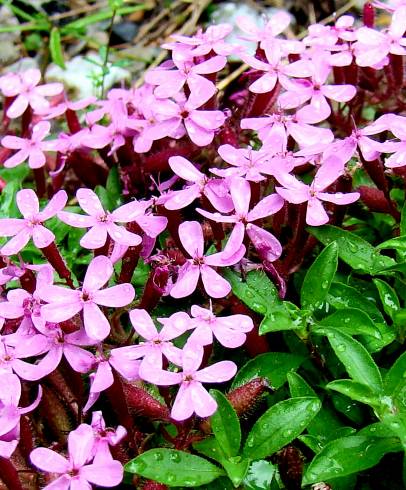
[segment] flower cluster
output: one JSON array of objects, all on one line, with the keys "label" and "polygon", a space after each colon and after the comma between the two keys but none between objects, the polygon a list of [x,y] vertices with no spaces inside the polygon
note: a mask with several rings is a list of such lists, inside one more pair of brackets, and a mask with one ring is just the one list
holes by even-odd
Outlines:
[{"label": "flower cluster", "polygon": [[[363,204],[397,213],[390,192],[389,177],[406,167],[406,138],[404,104],[401,94],[406,38],[406,5],[394,6],[389,27],[380,31],[356,24],[351,16],[342,16],[332,25],[312,25],[302,41],[287,39],[283,34],[291,19],[285,13],[274,15],[262,29],[241,18],[238,23],[246,38],[258,44],[254,54],[229,44],[226,39],[233,27],[226,25],[213,26],[190,37],[176,35],[164,47],[171,52],[170,59],[147,72],[141,88],[111,89],[105,100],[69,101],[60,83],[41,84],[38,69],[0,77],[0,90],[4,97],[2,165],[9,169],[28,162],[34,179],[14,195],[21,216],[0,217],[0,248],[0,457],[10,460],[20,441],[20,415],[54,405],[56,427],[67,409],[80,423],[94,405],[106,403],[122,424],[116,431],[106,429],[101,412],[94,412],[91,424],[82,423],[68,434],[68,457],[42,446],[32,450],[28,464],[58,476],[48,488],[88,488],[92,485],[116,487],[123,478],[122,462],[128,461],[138,436],[133,426],[134,411],[176,424],[182,437],[183,421],[212,416],[218,405],[203,385],[231,381],[238,367],[229,359],[211,363],[212,347],[234,349],[245,345],[250,355],[249,337],[260,346],[255,317],[250,317],[239,300],[223,301],[233,291],[224,271],[231,266],[243,273],[250,268],[261,268],[277,283],[282,297],[288,280],[314,245],[305,227],[342,223],[347,206],[359,200],[363,189],[353,189],[352,176],[361,166],[382,193]],[[228,56],[239,56],[250,68],[236,83],[219,92],[216,83],[228,66]],[[39,382],[37,399],[26,408],[19,408],[21,389],[28,382]],[[115,203],[104,187],[116,169],[122,192]],[[79,251],[69,261],[62,251],[66,240]],[[141,292],[137,274],[140,264],[149,271]],[[376,119],[364,114],[368,103],[376,107]],[[113,459],[109,447],[118,445],[121,458]],[[48,139],[62,123],[67,131]],[[157,399],[148,393],[146,386],[155,384]],[[134,402],[133,390],[143,392]],[[176,395],[168,386],[179,385]],[[15,130],[21,116],[21,132]]]}]

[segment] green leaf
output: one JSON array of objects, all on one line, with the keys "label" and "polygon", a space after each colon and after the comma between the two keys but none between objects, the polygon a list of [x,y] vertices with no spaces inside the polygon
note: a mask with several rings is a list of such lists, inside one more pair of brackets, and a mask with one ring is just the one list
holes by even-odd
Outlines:
[{"label": "green leaf", "polygon": [[368,315],[360,309],[354,308],[343,308],[324,318],[312,328],[312,331],[316,332],[319,325],[330,327],[334,327],[348,334],[355,335],[363,334],[375,337],[380,339],[381,337],[380,331]]},{"label": "green leaf", "polygon": [[218,407],[216,411],[210,418],[212,430],[215,437],[227,457],[237,456],[239,450],[241,441],[241,432],[239,420],[233,407],[224,395],[220,391],[212,389],[210,393],[217,403]]},{"label": "green leaf", "polygon": [[406,257],[406,235],[401,235],[403,236],[396,237],[385,241],[377,246],[376,249],[379,251],[383,249],[394,249],[399,255],[402,260]]},{"label": "green leaf", "polygon": [[336,242],[332,242],[322,251],[310,267],[307,272],[302,285],[300,294],[301,298],[301,304],[303,308],[308,308],[312,309],[319,308],[322,303],[326,298],[332,281],[337,270],[338,262],[338,250]]},{"label": "green leaf", "polygon": [[397,359],[386,374],[384,381],[384,389],[386,394],[390,396],[396,397],[400,393],[406,391],[406,351],[397,358]]},{"label": "green leaf", "polygon": [[294,305],[286,304],[289,302],[284,302],[282,306],[274,309],[273,311],[266,314],[259,327],[259,334],[263,335],[267,333],[286,330],[295,330],[304,328],[305,324],[298,308],[294,308]]},{"label": "green leaf", "polygon": [[252,462],[248,470],[248,472],[243,482],[245,490],[269,490],[270,486],[276,470],[276,468],[271,462],[264,460],[260,460]]},{"label": "green leaf", "polygon": [[347,396],[353,400],[369,405],[374,408],[379,408],[381,404],[380,397],[376,395],[376,393],[367,386],[358,382],[352,380],[346,379],[341,380],[336,380],[327,384],[325,388],[334,390],[342,394]]},{"label": "green leaf", "polygon": [[381,323],[386,323],[381,313],[374,302],[366,299],[364,295],[357,291],[355,288],[339,282],[335,282],[331,285],[327,300],[334,308],[341,309],[350,307],[359,309],[366,313],[374,322]]},{"label": "green leaf", "polygon": [[383,386],[380,371],[365,347],[359,342],[348,335],[334,328],[326,328],[326,335],[336,355],[344,365],[348,373],[353,380],[368,386],[377,393],[381,392]]},{"label": "green leaf", "polygon": [[321,405],[320,401],[316,398],[312,397],[301,397],[282,401],[274,405],[269,409],[257,420],[247,438],[243,451],[243,456],[253,459],[262,459],[271,455],[295,439],[298,435],[302,433],[320,409]]},{"label": "green leaf", "polygon": [[259,355],[245,364],[237,374],[233,381],[231,389],[233,389],[246,383],[256,377],[263,377],[267,379],[274,389],[280,388],[286,381],[286,377],[288,372],[296,370],[304,360],[304,357],[288,353],[273,352]]},{"label": "green leaf", "polygon": [[106,189],[112,206],[111,210],[122,204],[122,191],[118,168],[117,166],[111,168],[108,175],[106,183]]},{"label": "green leaf", "polygon": [[389,284],[384,281],[380,279],[374,279],[373,281],[378,291],[385,313],[393,320],[395,315],[400,309],[400,305],[398,297],[395,291]]},{"label": "green leaf", "polygon": [[223,461],[223,466],[226,471],[228,476],[232,482],[235,488],[239,487],[239,486],[246,475],[250,464],[250,460],[246,459],[242,459],[239,456],[234,458],[230,458]]},{"label": "green leaf", "polygon": [[185,487],[195,487],[210,482],[223,475],[224,471],[201,457],[177,450],[164,448],[158,448],[149,450],[132,460],[125,465],[125,471],[139,475],[144,477],[172,487],[182,486]]},{"label": "green leaf", "polygon": [[311,397],[318,398],[315,392],[310,386],[300,375],[295,372],[290,372],[287,374],[287,378],[289,386],[290,393],[292,397]]},{"label": "green leaf", "polygon": [[246,304],[252,310],[262,315],[273,312],[277,310],[283,309],[283,303],[274,284],[270,280],[264,272],[256,270],[248,273],[245,281],[235,273],[230,270],[226,270],[223,275],[230,283],[234,294]]},{"label": "green leaf", "polygon": [[226,457],[221,447],[215,437],[209,437],[203,440],[193,443],[193,448],[200,453],[207,457],[216,461],[222,465]]},{"label": "green leaf", "polygon": [[51,55],[52,61],[61,68],[64,69],[66,68],[64,60],[63,52],[62,48],[60,31],[57,27],[53,27],[51,30],[49,42],[49,47]]},{"label": "green leaf", "polygon": [[375,466],[386,453],[399,451],[400,444],[393,438],[376,438],[356,435],[337,439],[327,444],[314,458],[310,464],[303,478],[302,485],[307,485],[318,482],[353,474]]},{"label": "green leaf", "polygon": [[356,270],[372,274],[380,270],[395,264],[394,260],[388,257],[380,255],[370,243],[353,233],[331,225],[326,225],[318,227],[313,227],[309,228],[309,232],[325,245],[335,241],[337,244],[339,258]]}]

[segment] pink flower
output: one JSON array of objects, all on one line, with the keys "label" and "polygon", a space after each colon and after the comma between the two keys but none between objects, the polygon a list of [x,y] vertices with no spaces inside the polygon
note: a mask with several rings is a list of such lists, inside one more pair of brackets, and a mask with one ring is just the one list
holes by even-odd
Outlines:
[{"label": "pink flower", "polygon": [[107,428],[101,411],[96,411],[92,413],[91,425],[94,435],[94,442],[93,451],[95,455],[94,462],[97,463],[109,462],[113,460],[113,458],[110,452],[109,446],[115,446],[125,438],[127,434],[126,429],[120,425],[115,430],[109,427]]},{"label": "pink flower", "polygon": [[172,210],[183,208],[192,203],[197,198],[204,194],[213,205],[217,209],[227,212],[232,209],[232,203],[229,196],[227,187],[222,180],[214,179],[208,179],[206,175],[201,172],[189,161],[185,158],[180,156],[170,157],[168,161],[169,165],[174,173],[186,181],[194,183],[181,190],[173,191],[165,197],[165,208]]},{"label": "pink flower", "polygon": [[12,168],[22,163],[28,159],[29,167],[34,169],[39,168],[44,166],[46,162],[46,157],[43,151],[50,151],[55,150],[55,140],[51,141],[43,141],[45,137],[49,134],[50,128],[50,123],[47,121],[41,121],[33,127],[31,138],[26,139],[15,136],[7,135],[1,140],[1,144],[8,149],[20,150],[5,161],[3,165],[7,168]]},{"label": "pink flower", "polygon": [[199,64],[195,65],[192,61],[184,59],[184,56],[174,56],[173,63],[175,70],[170,69],[166,66],[153,69],[146,73],[145,78],[146,82],[157,86],[154,91],[155,96],[159,98],[168,98],[177,95],[182,89],[186,82],[190,90],[189,102],[195,107],[199,107],[209,100],[216,92],[216,87],[214,83],[203,76],[208,74],[215,73],[223,69],[227,61],[224,56],[215,56]]},{"label": "pink flower", "polygon": [[185,249],[191,258],[180,268],[177,280],[170,292],[170,295],[175,298],[180,298],[188,296],[196,289],[199,278],[201,276],[204,288],[208,295],[214,298],[221,298],[227,295],[231,290],[230,284],[215,271],[211,266],[218,266],[222,267],[236,264],[241,260],[245,253],[245,246],[240,243],[236,246],[230,239],[223,251],[212,255],[204,256],[204,241],[202,227],[197,221],[185,221],[179,227],[179,237]]},{"label": "pink flower", "polygon": [[180,43],[193,47],[189,53],[194,56],[202,56],[207,55],[212,51],[219,55],[227,56],[231,54],[236,48],[224,42],[224,39],[232,32],[233,28],[230,24],[222,23],[224,24],[210,25],[204,33],[200,29],[193,37],[189,37],[177,34],[172,34],[171,37]]},{"label": "pink flower", "polygon": [[29,407],[21,408],[18,406],[21,395],[21,384],[19,379],[15,374],[9,373],[0,373],[0,457],[9,459],[14,451],[18,443],[20,435],[20,416],[25,414],[33,410],[39,405],[42,394],[41,386],[38,387],[38,394],[36,399]]},{"label": "pink flower", "polygon": [[[0,337],[0,374],[5,373],[15,373],[22,379],[31,381],[35,381],[42,378],[42,372],[39,370],[38,365],[28,363],[20,359],[30,357],[40,354],[42,345],[38,342],[40,335],[23,336],[15,337],[11,335],[6,336]],[[17,340],[17,345],[10,345]]]},{"label": "pink flower", "polygon": [[226,317],[216,317],[211,310],[206,309],[196,305],[192,305],[191,312],[193,319],[191,323],[195,330],[189,338],[188,342],[196,343],[202,345],[209,345],[213,343],[213,335],[224,347],[231,348],[239,347],[245,343],[246,337],[246,333],[252,330],[254,326],[252,319],[246,315],[239,314],[235,315],[230,315]]},{"label": "pink flower", "polygon": [[201,364],[203,357],[203,347],[197,344],[191,343],[187,343],[184,348],[182,354],[182,372],[170,372],[157,369],[155,365],[151,364],[145,367],[140,375],[149,382],[161,386],[168,386],[176,384],[181,385],[172,408],[171,415],[173,419],[180,421],[188,419],[195,413],[200,417],[207,417],[212,415],[217,409],[217,403],[204,388],[202,383],[220,383],[231,379],[235,374],[237,370],[237,366],[231,361],[222,361],[205,368],[199,371],[198,369]]},{"label": "pink flower", "polygon": [[269,216],[280,210],[284,202],[277,194],[272,194],[267,196],[263,199],[250,211],[251,190],[249,182],[240,177],[232,177],[229,184],[231,196],[235,207],[235,214],[228,216],[222,215],[218,213],[212,213],[199,208],[195,209],[201,214],[207,218],[217,222],[236,223],[231,233],[229,241],[233,243],[235,247],[239,247],[243,242],[245,229],[251,239],[251,229],[257,238],[257,231],[261,232],[262,237],[269,245],[269,261],[275,261],[282,254],[282,248],[278,240],[271,233],[251,223]]},{"label": "pink flower", "polygon": [[42,471],[60,474],[58,478],[48,485],[43,489],[74,490],[90,490],[92,484],[104,487],[113,487],[119,484],[123,477],[123,469],[121,464],[115,460],[108,461],[104,459],[100,463],[95,460],[92,464],[95,437],[92,427],[86,424],[81,424],[78,428],[71,432],[68,437],[68,449],[69,455],[68,460],[56,452],[46,448],[37,448],[32,451],[30,455],[31,462]]},{"label": "pink flower", "polygon": [[97,99],[93,96],[92,96],[76,101],[70,101],[66,98],[61,102],[54,106],[45,108],[36,112],[39,114],[46,120],[56,118],[62,115],[67,111],[73,111],[75,112],[84,109],[90,105],[95,103]]},{"label": "pink flower", "polygon": [[49,103],[44,96],[53,96],[59,94],[63,91],[63,85],[60,83],[53,83],[37,86],[41,78],[41,72],[37,69],[29,69],[24,72],[19,74],[9,73],[0,78],[0,89],[6,97],[17,97],[10,106],[7,111],[7,116],[12,119],[21,116],[30,104],[34,112],[41,111],[49,107]]},{"label": "pink flower", "polygon": [[346,194],[340,193],[330,194],[323,191],[339,178],[344,172],[344,165],[342,160],[336,156],[332,155],[326,159],[317,172],[311,185],[307,185],[299,181],[290,174],[280,174],[278,177],[279,183],[285,187],[276,187],[276,191],[285,199],[289,202],[296,204],[308,202],[306,217],[307,224],[314,226],[319,226],[327,223],[330,219],[322,205],[321,201],[331,202],[338,205],[350,204],[360,198],[360,194],[356,192]]},{"label": "pink flower", "polygon": [[406,29],[406,4],[396,9],[393,14],[391,24],[387,32],[382,32],[366,27],[361,27],[357,32],[357,41],[354,45],[357,65],[364,67],[367,66],[376,66],[386,61],[387,54],[406,55],[406,39],[403,37]]},{"label": "pink flower", "polygon": [[103,341],[110,333],[110,324],[98,305],[113,307],[122,307],[131,303],[135,295],[133,286],[127,283],[118,285],[105,289],[101,289],[113,274],[113,267],[111,262],[106,256],[97,256],[90,263],[86,272],[81,290],[74,290],[58,286],[45,286],[39,292],[40,298],[50,303],[42,306],[41,313],[46,320],[53,323],[58,323],[69,319],[83,310],[84,325],[87,335],[92,339]]},{"label": "pink flower", "polygon": [[145,215],[145,212],[150,205],[150,201],[144,201],[140,202],[135,200],[118,208],[111,213],[104,210],[98,196],[90,189],[82,188],[78,190],[76,195],[80,206],[88,215],[79,215],[74,213],[62,211],[58,213],[58,218],[62,221],[72,226],[81,228],[84,227],[91,229],[80,239],[80,243],[84,248],[94,249],[102,247],[105,244],[108,234],[113,241],[121,245],[128,246],[135,246],[140,244],[142,240],[140,236],[125,229],[124,227],[116,225],[116,222],[125,223],[135,221],[146,234],[154,238],[165,229],[167,222],[167,218],[160,216]]},{"label": "pink flower", "polygon": [[55,239],[55,235],[41,224],[51,218],[59,212],[65,205],[67,200],[67,196],[66,192],[62,190],[57,192],[41,212],[39,210],[39,201],[34,191],[30,189],[24,189],[17,192],[16,197],[17,205],[24,219],[10,218],[6,218],[0,219],[0,236],[14,236],[0,251],[4,255],[12,255],[17,253],[24,248],[28,241],[32,238],[36,247],[41,249],[46,247],[52,243]]}]

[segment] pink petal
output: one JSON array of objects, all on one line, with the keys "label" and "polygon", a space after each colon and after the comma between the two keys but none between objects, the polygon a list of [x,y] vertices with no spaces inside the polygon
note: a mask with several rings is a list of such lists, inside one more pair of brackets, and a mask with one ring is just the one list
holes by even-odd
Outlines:
[{"label": "pink petal", "polygon": [[161,369],[157,368],[156,364],[149,363],[144,361],[140,364],[139,376],[147,382],[155,384],[159,386],[168,386],[177,384],[181,382],[182,378],[182,374],[169,371],[165,371]]},{"label": "pink petal", "polygon": [[89,292],[93,292],[101,288],[110,278],[114,272],[113,267],[111,262],[106,256],[101,255],[94,258],[90,263],[87,269],[83,283],[83,289]]},{"label": "pink petal", "polygon": [[192,74],[187,78],[187,83],[190,90],[190,95],[188,101],[189,107],[196,108],[200,106],[206,102],[215,94],[217,90],[215,84],[211,81],[204,77],[197,74]]},{"label": "pink petal", "polygon": [[342,193],[331,194],[319,192],[316,196],[321,200],[331,202],[340,205],[344,205],[352,203],[359,199],[360,195],[358,192],[344,194]]},{"label": "pink petal", "polygon": [[281,196],[287,201],[294,204],[299,204],[304,202],[308,200],[309,196],[309,191],[307,187],[301,190],[297,189],[287,189],[280,187],[275,187],[276,192]]},{"label": "pink petal", "polygon": [[58,323],[69,319],[82,310],[83,305],[79,301],[72,303],[63,303],[61,302],[48,304],[41,307],[41,314],[44,319],[49,322],[54,323]]},{"label": "pink petal", "polygon": [[184,121],[185,126],[188,134],[193,143],[199,146],[206,146],[210,144],[213,140],[214,136],[214,132],[210,130],[206,130],[194,122],[192,118],[188,117]]},{"label": "pink petal", "polygon": [[221,298],[226,296],[231,291],[231,287],[229,283],[222,277],[210,267],[206,265],[202,265],[200,270],[201,270],[202,281],[207,294],[213,298]]},{"label": "pink petal", "polygon": [[312,124],[317,123],[324,120],[328,118],[331,113],[331,109],[324,96],[321,92],[317,92],[312,96],[310,104],[301,108],[297,113],[298,118],[303,122]]},{"label": "pink petal", "polygon": [[55,82],[53,83],[49,83],[36,87],[35,91],[45,96],[52,96],[60,94],[64,89],[64,87],[62,83]]},{"label": "pink petal", "polygon": [[22,149],[15,154],[4,162],[4,167],[7,168],[12,168],[26,161],[29,156],[29,150],[27,149]]},{"label": "pink petal", "polygon": [[123,347],[110,350],[110,356],[109,361],[111,366],[120,373],[120,375],[129,381],[135,380],[139,378],[139,370],[140,362],[138,359],[134,359],[134,355],[132,350],[132,346],[127,347]]},{"label": "pink petal", "polygon": [[280,195],[276,194],[272,194],[267,196],[258,203],[248,214],[248,220],[253,221],[273,215],[281,209],[284,203],[284,199]]},{"label": "pink petal", "polygon": [[93,464],[84,466],[80,470],[80,475],[85,479],[93,484],[98,485],[104,487],[111,487],[119,485],[123,478],[123,468],[120,462],[115,460],[109,461],[111,462],[106,462],[102,465]]},{"label": "pink petal", "polygon": [[103,215],[106,213],[105,212],[98,197],[92,190],[84,188],[79,188],[76,194],[79,204],[84,211],[88,214],[92,216]]},{"label": "pink petal", "polygon": [[24,189],[17,192],[16,197],[17,205],[21,213],[25,218],[29,218],[34,216],[38,214],[39,210],[39,202],[36,193],[31,189]]},{"label": "pink petal", "polygon": [[111,218],[112,216],[113,221],[126,223],[132,221],[136,218],[143,215],[150,206],[150,201],[137,201],[135,200],[121,206],[111,213]]},{"label": "pink petal", "polygon": [[96,224],[90,228],[80,240],[80,245],[85,248],[90,249],[96,249],[101,247],[105,244],[107,237],[107,227],[105,223]]},{"label": "pink petal", "polygon": [[32,140],[37,142],[42,140],[49,134],[51,126],[50,122],[46,121],[41,121],[35,125],[32,130]]},{"label": "pink petal", "polygon": [[190,385],[182,384],[180,387],[174,402],[171,412],[171,416],[174,420],[181,421],[185,420],[189,418],[193,415],[194,411],[194,407],[192,403]]},{"label": "pink petal", "polygon": [[108,233],[115,242],[121,245],[126,246],[137,246],[142,242],[142,238],[138,235],[134,233],[130,232],[122,226],[119,226],[114,223],[109,223],[106,228]]},{"label": "pink petal", "polygon": [[43,226],[41,225],[37,225],[33,227],[33,228],[32,236],[35,246],[40,249],[44,248],[51,244],[55,239],[55,235],[49,230]]},{"label": "pink petal", "polygon": [[65,207],[67,200],[68,196],[64,190],[60,190],[54,195],[45,207],[39,214],[39,218],[43,221],[45,221],[51,218],[61,211]]},{"label": "pink petal", "polygon": [[0,236],[3,237],[14,236],[19,232],[26,227],[26,223],[24,219],[10,218],[2,218],[0,221]]},{"label": "pink petal", "polygon": [[324,162],[318,170],[314,179],[313,184],[314,189],[320,191],[325,189],[339,178],[339,176],[343,175],[345,169],[345,165],[341,158],[336,155],[330,155]]},{"label": "pink petal", "polygon": [[131,284],[120,284],[115,286],[101,290],[95,291],[93,294],[93,301],[98,304],[103,306],[114,307],[122,307],[127,305],[131,303],[135,296],[135,290]]},{"label": "pink petal", "polygon": [[251,196],[251,188],[249,182],[244,179],[245,178],[235,177],[230,182],[230,191],[237,215],[246,216],[248,212]]},{"label": "pink petal", "polygon": [[289,132],[292,136],[298,143],[301,147],[311,146],[317,144],[327,144],[333,142],[334,136],[331,130],[327,128],[314,127],[304,123],[290,123],[288,126]]},{"label": "pink petal", "polygon": [[182,88],[186,80],[186,76],[182,73],[178,71],[166,71],[158,76],[158,71],[154,72],[150,72],[152,76],[148,77],[150,80],[155,80],[147,83],[157,84],[156,82],[163,77],[165,81],[162,84],[158,83],[159,86],[154,90],[154,95],[159,98],[166,98],[171,97],[177,94]]},{"label": "pink petal", "polygon": [[325,85],[321,87],[321,91],[325,97],[332,99],[338,102],[347,102],[353,98],[356,94],[356,88],[352,85]]},{"label": "pink petal", "polygon": [[28,228],[24,228],[18,232],[16,236],[15,236],[10,240],[0,249],[0,253],[6,256],[16,254],[22,250],[31,238],[31,234],[32,230]]},{"label": "pink petal", "polygon": [[20,360],[21,359],[14,359],[12,365],[14,372],[21,378],[25,380],[32,381],[36,381],[42,378],[42,371],[38,367],[38,365],[31,364]]},{"label": "pink petal", "polygon": [[28,160],[29,167],[33,169],[40,168],[44,166],[46,162],[46,158],[44,153],[40,150],[35,148],[30,151],[30,152]]},{"label": "pink petal", "polygon": [[19,117],[24,113],[28,106],[28,99],[25,95],[21,94],[16,98],[8,109],[7,112],[7,116],[11,119],[17,118]]},{"label": "pink petal", "polygon": [[160,333],[160,337],[164,340],[168,341],[176,338],[181,335],[191,327],[190,322],[191,320],[188,314],[180,311],[173,314],[168,318],[158,318],[158,321],[164,325]]},{"label": "pink petal", "polygon": [[39,370],[41,373],[41,378],[47,375],[53,371],[57,368],[62,358],[63,352],[62,345],[57,345],[52,348],[49,351],[37,365]]},{"label": "pink petal", "polygon": [[211,416],[216,411],[217,407],[217,403],[202,385],[202,384],[197,382],[193,382],[189,387],[190,397],[191,404],[195,413],[202,418]]},{"label": "pink petal", "polygon": [[141,216],[136,219],[137,223],[144,232],[150,237],[155,238],[166,228],[168,221],[166,217],[162,216],[144,215],[146,216]]},{"label": "pink petal", "polygon": [[107,319],[104,315],[100,309],[95,303],[88,302],[83,304],[83,312],[84,326],[87,334],[90,338],[101,341],[105,339],[110,333],[110,325]]},{"label": "pink petal", "polygon": [[181,298],[191,295],[196,288],[198,280],[200,275],[200,271],[199,266],[193,265],[188,261],[179,271],[177,280],[173,287],[171,288],[170,295],[175,298]]},{"label": "pink petal", "polygon": [[65,303],[69,302],[70,303],[79,302],[80,293],[78,291],[67,288],[61,286],[47,285],[42,285],[40,289],[37,289],[38,294],[41,299],[49,303],[54,302]]},{"label": "pink petal", "polygon": [[319,226],[325,224],[330,220],[321,202],[316,198],[311,198],[308,203],[306,217],[306,221],[308,225],[315,226]]},{"label": "pink petal", "polygon": [[201,173],[190,161],[185,158],[180,156],[170,157],[168,161],[169,165],[173,172],[185,180],[195,183],[195,182],[199,182],[204,178],[204,174]]},{"label": "pink petal", "polygon": [[80,373],[87,373],[91,369],[95,362],[95,358],[93,354],[81,348],[74,345],[66,344],[64,346],[63,353],[65,356],[68,363],[69,363],[73,370]]},{"label": "pink petal", "polygon": [[202,228],[200,224],[196,221],[186,221],[181,223],[179,227],[179,237],[185,249],[191,257],[202,257],[204,252],[204,241]]},{"label": "pink petal", "polygon": [[78,428],[70,432],[68,438],[68,446],[70,459],[74,467],[78,469],[84,465],[89,460],[91,456],[91,452],[94,444],[94,439],[93,430],[90,425],[85,424],[81,424]]},{"label": "pink petal", "polygon": [[69,472],[70,468],[69,462],[62,456],[54,451],[46,448],[35,448],[30,454],[30,459],[33,464],[40,469],[47,472],[53,472],[61,474]]},{"label": "pink petal", "polygon": [[71,226],[81,228],[94,226],[97,222],[93,216],[86,216],[64,211],[60,211],[58,214],[58,218],[65,223]]},{"label": "pink petal", "polygon": [[223,56],[214,56],[209,59],[197,65],[192,68],[193,73],[204,74],[209,74],[217,72],[222,70],[227,62],[227,58]]},{"label": "pink petal", "polygon": [[114,379],[111,367],[107,361],[99,362],[98,367],[92,382],[90,392],[94,393],[94,392],[98,393],[102,392],[113,385]]},{"label": "pink petal", "polygon": [[130,311],[129,316],[130,316],[130,320],[136,332],[142,337],[147,340],[151,340],[155,338],[158,333],[156,328],[150,316],[145,309],[135,309]]},{"label": "pink petal", "polygon": [[10,135],[7,135],[2,138],[1,142],[2,146],[3,146],[10,149],[21,149],[26,148],[27,144],[27,140],[26,140],[22,138]]},{"label": "pink petal", "polygon": [[261,256],[270,262],[277,260],[281,255],[283,250],[281,245],[278,239],[272,234],[264,229],[257,226],[251,223],[249,223],[246,228],[247,234],[255,248],[257,249]]},{"label": "pink petal", "polygon": [[0,400],[6,405],[18,406],[21,394],[21,384],[19,378],[15,374],[3,372],[1,373],[0,396]]},{"label": "pink petal", "polygon": [[214,130],[218,128],[223,125],[226,118],[226,116],[222,111],[212,110],[213,111],[205,110],[195,110],[190,112],[190,119],[196,124],[200,127],[206,130]]},{"label": "pink petal", "polygon": [[235,375],[237,371],[237,367],[235,363],[231,361],[222,361],[207,367],[195,373],[195,379],[201,382],[212,383],[220,382],[224,382],[229,380]]},{"label": "pink petal", "polygon": [[254,93],[264,93],[271,92],[274,88],[277,82],[278,78],[275,73],[267,73],[262,76],[249,86],[249,90]]},{"label": "pink petal", "polygon": [[406,5],[400,5],[395,10],[392,16],[391,26],[390,24],[389,32],[392,36],[396,38],[400,38],[404,35],[406,28]]},{"label": "pink petal", "polygon": [[176,191],[171,192],[169,199],[166,201],[164,205],[166,209],[171,210],[181,209],[184,208],[193,202],[196,198],[201,195],[200,185],[194,184],[182,190]]},{"label": "pink petal", "polygon": [[[45,487],[44,486],[44,490],[73,490],[71,477],[67,474],[65,474],[54,480]],[[79,490],[90,490],[92,489],[87,489],[83,488]]]}]

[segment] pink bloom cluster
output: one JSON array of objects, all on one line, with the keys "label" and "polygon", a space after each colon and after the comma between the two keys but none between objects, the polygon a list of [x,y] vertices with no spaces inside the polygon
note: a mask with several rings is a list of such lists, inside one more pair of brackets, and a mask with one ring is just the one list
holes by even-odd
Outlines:
[{"label": "pink bloom cluster", "polygon": [[[361,165],[379,188],[389,174],[406,165],[406,117],[385,109],[385,100],[398,104],[404,75],[401,57],[405,55],[406,6],[400,2],[389,8],[393,15],[389,27],[380,31],[356,26],[351,16],[342,16],[332,25],[312,25],[302,42],[282,36],[291,19],[286,13],[276,14],[261,28],[242,18],[237,21],[246,38],[258,44],[254,55],[225,41],[232,29],[230,25],[213,26],[190,37],[176,35],[164,46],[172,57],[147,73],[143,87],[110,90],[105,100],[69,101],[60,84],[41,84],[38,69],[0,77],[0,90],[5,98],[1,163],[9,169],[26,162],[34,171],[39,196],[30,187],[16,192],[16,205],[22,217],[0,217],[0,237],[10,238],[0,250],[0,457],[9,459],[19,444],[21,415],[36,409],[47,392],[40,387],[54,375],[73,374],[66,386],[85,379],[88,388],[77,414],[79,422],[95,404],[108,398],[118,415],[126,404],[115,397],[118,392],[152,383],[165,395],[169,386],[179,385],[175,398],[166,397],[168,412],[176,425],[194,415],[205,418],[216,412],[216,402],[202,384],[229,382],[238,369],[229,359],[210,364],[211,345],[216,341],[226,349],[242,347],[254,326],[253,318],[226,308],[222,299],[231,293],[231,286],[224,276],[224,268],[262,267],[274,279],[286,280],[304,258],[305,227],[338,222],[346,207],[359,199],[361,192],[352,189],[352,175]],[[122,464],[111,457],[110,448],[125,439],[127,429],[107,430],[101,412],[94,412],[91,425],[83,423],[69,433],[67,457],[42,446],[31,451],[31,463],[40,470],[60,475],[45,488],[71,489],[118,486],[123,476]],[[219,96],[216,83],[232,53],[251,67],[239,81],[244,90]],[[92,255],[84,267],[73,262],[71,272],[60,253],[64,243],[58,243],[57,227],[65,227],[69,236],[79,236],[71,229],[84,229],[77,243]],[[124,199],[112,210],[99,195],[97,186],[106,184],[107,171],[117,166]],[[26,408],[18,407],[22,384],[27,382],[38,382],[38,398]],[[362,116],[367,97],[384,108],[374,122]],[[149,266],[148,279],[136,297],[136,268],[141,261]],[[65,117],[69,132],[52,139],[52,124]],[[48,262],[32,265],[27,246],[31,238],[36,252]],[[172,314],[153,314],[161,299],[170,305]],[[365,94],[384,80],[390,88],[387,93]],[[20,136],[7,129],[23,114]],[[393,206],[388,191],[383,186],[387,206]],[[39,198],[50,197],[41,212]],[[74,192],[69,201],[63,185]],[[179,309],[179,298],[187,305]]]}]

